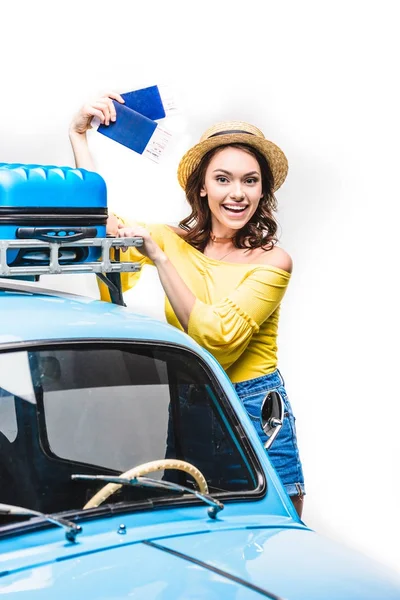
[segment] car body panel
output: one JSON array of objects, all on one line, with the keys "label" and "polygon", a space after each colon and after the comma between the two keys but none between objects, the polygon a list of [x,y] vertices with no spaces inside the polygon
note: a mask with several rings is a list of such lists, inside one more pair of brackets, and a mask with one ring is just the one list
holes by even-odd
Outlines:
[{"label": "car body panel", "polygon": [[[105,338],[146,339],[155,340],[164,338],[172,343],[182,343],[189,347],[198,350],[196,343],[187,335],[166,323],[132,312],[128,309],[94,299],[71,294],[37,295],[25,293],[5,292],[0,291],[1,299],[0,328],[0,344],[18,341],[51,340],[63,339],[67,337],[72,339]],[[33,321],[32,314],[38,316]]]},{"label": "car body panel", "polygon": [[[0,575],[0,593],[29,593],[29,598],[97,598],[118,598],[138,597],[170,599],[177,598],[289,598],[295,600],[318,600],[322,598],[372,600],[399,599],[399,586],[387,570],[366,558],[301,526],[294,526],[290,520],[278,519],[269,516],[259,519],[239,516],[213,521],[197,508],[180,511],[147,512],[148,522],[140,524],[143,515],[131,516],[106,519],[84,523],[84,529],[77,544],[66,543],[61,528],[8,540],[8,549],[2,555],[2,571]],[[126,526],[124,534],[119,533],[122,520]],[[192,519],[182,519],[183,513],[191,513]]]},{"label": "car body panel", "polygon": [[[113,514],[112,509],[103,517],[85,519],[83,514],[79,522],[84,530],[78,535],[76,543],[67,543],[62,529],[41,520],[43,527],[29,533],[0,537],[1,551],[1,569],[10,572],[36,564],[57,560],[63,555],[73,555],[79,552],[93,552],[116,545],[136,543],[145,540],[162,540],[166,538],[182,537],[207,533],[215,533],[239,529],[253,529],[259,526],[284,529],[292,527],[307,529],[304,524],[294,523],[292,517],[265,513],[265,505],[264,501],[253,501],[249,507],[249,502],[234,502],[226,503],[225,509],[219,513],[217,519],[209,518],[206,505],[188,506],[180,508],[170,507],[163,509],[138,510],[118,515]],[[118,533],[122,523],[125,527],[125,534]]]},{"label": "car body panel", "polygon": [[114,600],[121,600],[125,598],[137,598],[150,600],[161,598],[166,600],[198,598],[216,599],[221,598],[240,598],[252,600],[262,597],[260,593],[205,568],[143,544],[137,543],[130,546],[115,547],[111,550],[73,557],[68,560],[50,563],[6,577],[0,578],[0,594],[5,594],[9,597],[50,600],[60,600],[72,598],[79,600],[110,598]]},{"label": "car body panel", "polygon": [[391,577],[390,571],[361,555],[307,529],[300,530],[292,528],[250,528],[245,530],[225,531],[216,536],[202,534],[163,540],[158,544],[163,547],[206,563],[242,579],[250,581],[257,586],[262,586],[281,597],[296,600],[321,600],[329,589],[330,598],[341,599],[359,598],[365,600],[377,600],[381,598],[399,599],[399,581]]},{"label": "car body panel", "polygon": [[23,524],[0,527],[0,593],[10,597],[42,600],[72,598],[76,600],[138,598],[167,600],[174,599],[197,600],[201,598],[249,600],[263,597],[278,600],[400,600],[400,584],[394,574],[363,556],[318,535],[301,522],[263,447],[252,423],[226,374],[214,358],[184,333],[169,325],[108,303],[55,292],[46,294],[0,291],[0,352],[50,344],[133,344],[142,343],[172,345],[197,356],[213,375],[242,425],[242,430],[257,457],[266,484],[264,493],[251,497],[231,495],[215,520],[208,517],[207,506],[195,498],[173,499],[159,507],[151,503],[106,505],[101,509],[79,513],[76,519],[83,529],[74,543],[66,541],[64,530],[37,517]]}]

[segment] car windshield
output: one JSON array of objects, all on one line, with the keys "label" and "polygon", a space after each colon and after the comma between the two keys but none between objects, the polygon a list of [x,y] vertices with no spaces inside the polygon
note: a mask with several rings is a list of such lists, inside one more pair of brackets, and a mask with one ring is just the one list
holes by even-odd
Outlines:
[{"label": "car windshield", "polygon": [[[61,345],[0,353],[0,502],[24,506],[47,513],[80,509],[105,483],[70,480],[73,473],[118,475],[140,464],[159,459],[170,458],[184,460],[196,466],[204,475],[211,494],[249,494],[258,488],[259,480],[252,463],[254,459],[242,445],[237,430],[240,425],[228,409],[226,397],[216,381],[196,355],[182,348],[149,344],[91,344]],[[157,501],[180,502],[180,494],[166,490],[123,487],[107,499],[107,503]],[[184,472],[169,469],[155,473],[150,476],[189,487],[195,486],[192,477]]]}]

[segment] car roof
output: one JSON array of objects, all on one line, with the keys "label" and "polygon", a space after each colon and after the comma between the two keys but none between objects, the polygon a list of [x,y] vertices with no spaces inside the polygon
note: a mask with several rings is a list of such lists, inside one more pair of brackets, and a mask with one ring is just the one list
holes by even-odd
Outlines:
[{"label": "car roof", "polygon": [[0,283],[0,345],[13,343],[43,340],[88,339],[132,339],[140,341],[149,340],[178,344],[192,349],[201,354],[209,354],[203,352],[199,345],[183,332],[165,322],[143,315],[138,314],[127,308],[87,297],[50,290],[42,290],[33,284],[19,286],[14,284],[16,289],[3,289]]}]

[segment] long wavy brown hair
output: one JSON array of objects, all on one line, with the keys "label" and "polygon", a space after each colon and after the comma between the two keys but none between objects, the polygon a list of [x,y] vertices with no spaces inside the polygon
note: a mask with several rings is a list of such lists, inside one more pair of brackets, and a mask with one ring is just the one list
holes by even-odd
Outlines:
[{"label": "long wavy brown hair", "polygon": [[210,238],[211,228],[211,212],[208,205],[207,197],[200,197],[200,191],[204,184],[206,171],[213,156],[224,147],[233,147],[241,149],[254,156],[260,167],[262,183],[262,197],[254,214],[242,229],[238,230],[232,240],[235,247],[240,248],[260,248],[271,249],[278,240],[276,236],[278,225],[272,212],[277,210],[277,202],[273,193],[274,185],[274,178],[267,159],[256,149],[249,145],[241,143],[233,143],[225,146],[219,146],[206,153],[195,170],[189,176],[186,187],[186,196],[191,208],[191,214],[180,222],[178,226],[187,232],[185,240],[200,251],[204,250]]}]

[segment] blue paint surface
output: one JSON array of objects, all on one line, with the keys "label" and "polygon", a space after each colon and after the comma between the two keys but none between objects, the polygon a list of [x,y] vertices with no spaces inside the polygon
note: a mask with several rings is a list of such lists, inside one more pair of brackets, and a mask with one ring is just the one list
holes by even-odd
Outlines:
[{"label": "blue paint surface", "polygon": [[[2,554],[2,575],[0,579],[0,592],[18,598],[23,591],[30,598],[49,600],[53,598],[108,598],[119,599],[131,597],[168,600],[194,598],[243,598],[274,597],[298,600],[398,600],[400,587],[392,573],[362,556],[286,519],[259,513],[256,504],[252,520],[246,503],[237,503],[215,522],[207,518],[204,508],[174,509],[116,517],[83,523],[84,531],[76,545],[64,543],[60,530],[51,530],[0,542]],[[126,525],[126,535],[118,534],[120,522]]]},{"label": "blue paint surface", "polygon": [[[390,571],[356,553],[309,530],[298,518],[262,446],[251,422],[225,373],[215,360],[184,333],[165,323],[133,313],[129,309],[81,297],[0,291],[0,350],[36,341],[67,340],[150,341],[176,345],[193,352],[212,370],[241,422],[248,441],[257,455],[267,482],[267,492],[262,498],[245,501],[230,499],[216,520],[209,519],[206,505],[196,504],[131,510],[127,512],[80,518],[83,530],[75,544],[67,542],[62,529],[51,525],[6,536],[0,535],[0,593],[9,597],[47,600],[72,598],[76,600],[137,598],[171,600],[285,598],[289,600],[399,600],[400,583]],[[121,523],[125,526],[125,534],[119,533]]]}]

